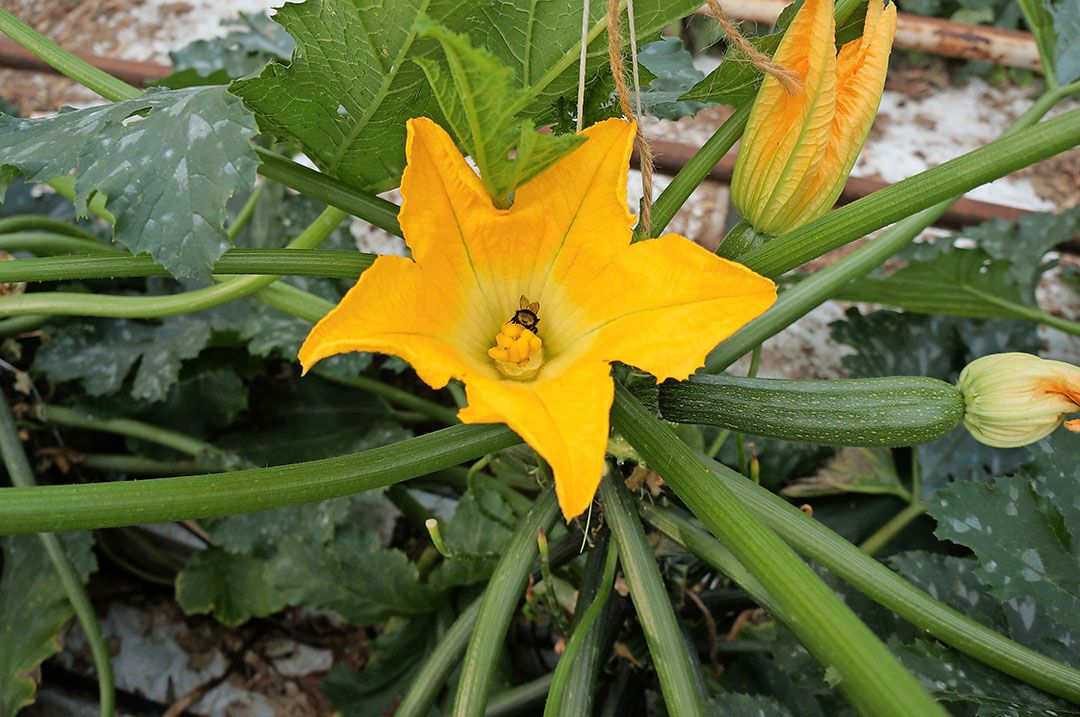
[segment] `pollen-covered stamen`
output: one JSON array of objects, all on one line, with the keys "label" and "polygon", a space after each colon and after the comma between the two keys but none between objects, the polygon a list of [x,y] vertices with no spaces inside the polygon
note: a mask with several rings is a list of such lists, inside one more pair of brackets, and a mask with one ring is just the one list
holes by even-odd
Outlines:
[{"label": "pollen-covered stamen", "polygon": [[495,345],[488,350],[488,354],[495,362],[497,368],[503,376],[516,380],[528,380],[536,376],[543,364],[543,342],[535,333],[512,321],[502,324],[500,331],[495,337]]}]

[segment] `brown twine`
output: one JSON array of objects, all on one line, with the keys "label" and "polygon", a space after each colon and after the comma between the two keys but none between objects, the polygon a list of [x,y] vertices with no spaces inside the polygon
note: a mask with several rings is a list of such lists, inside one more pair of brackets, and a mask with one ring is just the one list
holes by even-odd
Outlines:
[{"label": "brown twine", "polygon": [[757,69],[774,77],[790,95],[799,94],[802,90],[802,83],[797,73],[787,69],[777,63],[768,55],[759,50],[743,35],[735,24],[727,15],[720,4],[719,0],[707,0],[708,13],[718,22],[731,44],[746,56]]},{"label": "brown twine", "polygon": [[[622,113],[628,118],[637,118],[631,105],[629,92],[625,77],[626,73],[619,30],[619,0],[608,0],[607,32],[609,55],[609,62],[616,86],[616,92]],[[639,156],[639,166],[642,177],[642,195],[640,225],[644,236],[649,236],[651,221],[653,178],[654,166],[651,148],[639,122],[635,138],[635,143]]]}]

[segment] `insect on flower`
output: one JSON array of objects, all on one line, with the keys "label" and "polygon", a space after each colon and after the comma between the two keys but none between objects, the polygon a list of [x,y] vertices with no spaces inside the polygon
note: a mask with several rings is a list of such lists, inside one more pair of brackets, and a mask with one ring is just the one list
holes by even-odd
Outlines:
[{"label": "insect on flower", "polygon": [[441,389],[452,377],[465,383],[468,405],[457,414],[466,423],[507,423],[551,465],[561,507],[567,519],[583,513],[592,500],[602,474],[614,388],[609,365],[622,360],[663,379],[683,379],[703,364],[707,351],[774,303],[774,283],[675,234],[631,245],[633,221],[626,200],[628,166],[635,130],[634,123],[608,119],[583,131],[588,141],[517,188],[511,208],[498,209],[445,130],[427,118],[409,120],[399,220],[413,257],[380,256],[334,310],[317,324],[298,353],[305,371],[326,356],[353,351],[391,352],[409,362],[426,384]]}]

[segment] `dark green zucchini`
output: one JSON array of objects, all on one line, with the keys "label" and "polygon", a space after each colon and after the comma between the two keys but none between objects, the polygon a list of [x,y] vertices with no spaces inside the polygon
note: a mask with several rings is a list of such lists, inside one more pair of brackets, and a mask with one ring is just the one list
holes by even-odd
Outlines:
[{"label": "dark green zucchini", "polygon": [[926,377],[897,377],[837,380],[785,380],[717,376],[696,376],[685,382],[666,381],[659,389],[659,408],[668,421],[713,425],[749,434],[786,440],[844,446],[904,446],[930,442],[948,433],[960,423],[964,414],[964,398],[953,384]]}]

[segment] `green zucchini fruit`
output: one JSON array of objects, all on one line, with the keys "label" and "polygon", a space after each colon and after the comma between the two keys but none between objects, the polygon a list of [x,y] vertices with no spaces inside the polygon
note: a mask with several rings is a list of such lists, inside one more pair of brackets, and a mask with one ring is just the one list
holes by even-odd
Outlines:
[{"label": "green zucchini fruit", "polygon": [[723,375],[704,375],[683,382],[667,381],[659,387],[659,407],[663,417],[672,422],[713,425],[749,434],[786,440],[844,446],[906,446],[929,442],[948,434],[964,417],[964,398],[953,384],[930,378],[905,376],[867,379],[826,380],[789,380],[746,378]]}]

